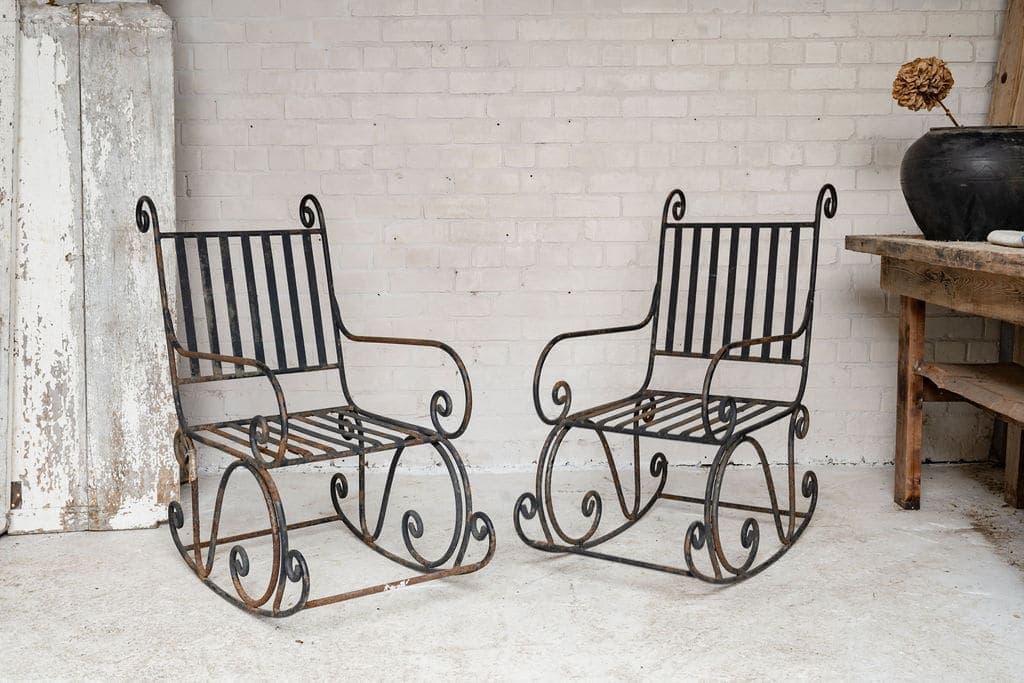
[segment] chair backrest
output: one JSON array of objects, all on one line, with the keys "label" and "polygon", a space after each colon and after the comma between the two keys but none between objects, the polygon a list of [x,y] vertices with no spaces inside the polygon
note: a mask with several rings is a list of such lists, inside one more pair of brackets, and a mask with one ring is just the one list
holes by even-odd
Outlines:
[{"label": "chair backrest", "polygon": [[[160,232],[153,203],[146,197],[139,200],[136,220],[141,231],[150,227],[147,211],[153,215],[159,278],[168,338],[187,350],[258,359],[279,374],[335,368],[340,364],[336,334],[337,308],[321,206],[315,197],[307,194],[300,202],[301,229],[235,230],[208,232]],[[216,361],[189,359],[180,361],[178,371],[182,383],[250,376],[254,369]],[[167,294],[168,278],[177,289],[177,312],[170,311]]]},{"label": "chair backrest", "polygon": [[[834,216],[836,200],[835,188],[828,184],[820,190],[814,220],[799,222],[683,222],[686,204],[682,190],[672,190],[664,205],[659,256],[657,328],[653,349],[654,355],[710,359],[722,346],[735,341],[790,333],[809,328],[812,316],[821,215]],[[734,360],[802,364],[807,354],[806,340],[795,342],[788,341],[739,349],[725,357]]]}]

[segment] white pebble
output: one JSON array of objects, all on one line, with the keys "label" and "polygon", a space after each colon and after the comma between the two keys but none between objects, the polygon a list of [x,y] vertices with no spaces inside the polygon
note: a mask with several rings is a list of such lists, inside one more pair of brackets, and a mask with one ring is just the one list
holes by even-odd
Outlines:
[{"label": "white pebble", "polygon": [[996,230],[989,233],[987,238],[988,242],[999,245],[1019,248],[1024,247],[1024,232],[1015,230]]}]

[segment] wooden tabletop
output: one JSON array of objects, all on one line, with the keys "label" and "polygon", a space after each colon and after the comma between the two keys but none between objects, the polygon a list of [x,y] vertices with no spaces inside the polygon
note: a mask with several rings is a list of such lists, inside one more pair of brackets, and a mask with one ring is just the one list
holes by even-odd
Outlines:
[{"label": "wooden tabletop", "polygon": [[983,242],[957,242],[929,241],[918,235],[848,235],[844,246],[847,250],[878,255],[891,258],[1020,277],[1024,277],[1024,248],[1005,247]]}]

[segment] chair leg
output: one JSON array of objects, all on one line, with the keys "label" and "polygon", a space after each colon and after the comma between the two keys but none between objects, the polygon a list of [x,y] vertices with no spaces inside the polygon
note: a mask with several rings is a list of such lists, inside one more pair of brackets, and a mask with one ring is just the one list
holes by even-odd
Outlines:
[{"label": "chair leg", "polygon": [[[452,532],[447,548],[436,557],[428,558],[417,549],[415,540],[422,537],[425,529],[422,515],[412,508],[403,513],[400,526],[406,557],[382,546],[378,542],[385,525],[396,471],[405,449],[401,447],[392,455],[373,529],[367,521],[366,457],[359,457],[357,488],[358,492],[358,518],[354,521],[344,510],[342,503],[349,495],[350,487],[344,474],[338,472],[332,477],[330,491],[332,503],[339,519],[363,543],[383,556],[403,566],[429,575],[440,574],[448,575],[469,573],[480,569],[490,562],[495,550],[495,539],[493,525],[487,515],[481,512],[474,512],[469,479],[460,455],[450,441],[442,440],[432,444],[445,466],[452,489],[454,501]],[[479,561],[469,564],[464,562],[471,537],[478,541],[488,541],[483,557]]]},{"label": "chair leg", "polygon": [[[790,549],[808,525],[816,507],[818,492],[817,478],[813,471],[805,472],[801,484],[801,493],[809,502],[806,512],[796,510],[795,440],[806,437],[809,421],[807,409],[800,405],[790,418],[788,430],[787,484],[788,506],[784,509],[780,507],[775,485],[766,455],[760,443],[750,435],[732,439],[721,446],[711,466],[705,492],[703,518],[692,523],[687,530],[684,542],[684,557],[689,574],[705,581],[718,584],[734,583],[758,574],[776,561]],[[746,506],[733,503],[724,503],[720,500],[722,484],[733,454],[743,444],[751,445],[758,457],[771,507]],[[766,559],[755,565],[760,543],[760,525],[755,517],[749,517],[743,522],[740,533],[740,544],[745,554],[740,562],[733,562],[724,550],[720,526],[720,511],[723,507],[771,514],[780,548]],[[706,548],[711,568],[710,574],[696,566],[692,551]]]},{"label": "chair leg", "polygon": [[[552,498],[552,483],[554,467],[559,449],[571,427],[558,425],[549,433],[538,460],[535,491],[521,494],[514,507],[514,522],[517,533],[523,542],[537,549],[554,553],[571,552],[582,554],[593,554],[586,551],[620,534],[643,518],[658,499],[664,488],[667,478],[667,460],[663,453],[655,453],[650,462],[649,469],[651,476],[657,480],[656,488],[645,503],[641,504],[639,439],[635,438],[633,458],[634,490],[632,505],[627,504],[617,467],[609,445],[603,432],[597,432],[611,474],[622,521],[612,529],[600,533],[604,505],[600,494],[593,489],[585,493],[581,502],[581,515],[591,521],[588,530],[577,537],[565,532],[556,515]],[[543,538],[538,540],[529,537],[524,529],[524,522],[537,518]]]},{"label": "chair leg", "polygon": [[[169,504],[169,525],[173,542],[187,564],[205,585],[226,600],[240,608],[263,616],[282,617],[294,614],[306,606],[310,586],[308,568],[302,554],[288,546],[288,526],[276,486],[265,467],[250,460],[236,460],[225,469],[219,484],[211,523],[209,540],[202,541],[198,482],[195,447],[190,438],[179,433],[176,437],[176,451],[179,461],[188,474],[191,509],[191,542],[184,544],[180,533],[185,525],[184,510],[177,500]],[[270,527],[261,531],[219,538],[218,533],[226,488],[233,475],[240,470],[247,471],[253,477],[263,496]],[[229,568],[233,592],[217,584],[211,577],[218,543],[234,543],[268,534],[272,540],[272,563],[266,587],[261,594],[251,594],[241,580],[249,575],[250,568],[249,555],[242,544],[233,545],[229,552]],[[299,595],[292,606],[283,606],[287,583],[299,583]]]},{"label": "chair leg", "polygon": [[[185,526],[184,510],[178,502],[170,503],[169,516],[172,539],[187,564],[209,588],[232,604],[261,616],[284,617],[302,610],[365,596],[392,589],[477,571],[489,563],[495,553],[495,533],[490,519],[483,512],[473,512],[468,477],[457,451],[446,441],[434,446],[448,470],[456,497],[453,535],[447,549],[437,558],[428,559],[417,550],[414,539],[422,537],[424,530],[422,517],[413,509],[402,516],[402,536],[411,559],[402,557],[383,548],[376,543],[382,529],[395,469],[402,452],[396,452],[391,465],[376,528],[370,531],[365,519],[365,460],[360,463],[360,527],[355,526],[340,508],[340,501],[348,494],[348,482],[341,473],[335,474],[331,482],[331,496],[338,514],[291,524],[286,522],[278,491],[268,471],[261,465],[245,459],[232,462],[221,477],[208,541],[202,541],[199,508],[199,483],[196,474],[194,444],[187,438],[177,437],[179,460],[189,473],[192,540],[186,545],[179,534]],[[423,573],[412,577],[324,597],[309,598],[309,568],[300,552],[288,548],[288,530],[335,522],[340,519],[364,543],[388,558]],[[233,473],[243,469],[252,474],[266,501],[270,527],[256,531],[225,537],[218,535],[225,491]],[[266,590],[259,596],[252,596],[241,583],[250,570],[248,553],[242,545],[231,547],[229,567],[234,593],[218,585],[210,578],[218,544],[237,542],[270,535],[273,546],[273,567]],[[470,538],[487,543],[482,559],[472,563],[464,562]],[[300,583],[300,591],[294,605],[283,607],[287,582]]]},{"label": "chair leg", "polygon": [[[663,491],[667,476],[667,460],[663,454],[656,453],[650,463],[651,475],[658,480],[657,488],[647,503],[630,511],[625,506],[617,471],[606,441],[600,433],[625,521],[609,531],[599,534],[603,504],[598,492],[591,490],[584,495],[580,511],[590,522],[588,530],[580,536],[572,537],[562,529],[555,516],[551,493],[551,478],[556,454],[570,427],[556,426],[548,436],[539,458],[535,491],[522,494],[517,501],[514,512],[514,521],[517,533],[526,544],[539,550],[555,553],[572,553],[670,573],[696,577],[711,583],[724,584],[742,580],[761,572],[785,554],[805,530],[815,510],[818,493],[817,477],[810,471],[804,473],[801,484],[801,494],[808,502],[806,511],[797,510],[796,486],[795,441],[806,437],[809,419],[807,409],[801,406],[791,415],[788,428],[787,507],[781,507],[766,455],[759,442],[751,436],[734,438],[721,445],[709,471],[704,498],[697,498],[668,494]],[[684,538],[683,551],[685,567],[665,565],[594,551],[594,547],[620,534],[641,519],[659,499],[701,504],[704,516],[690,525]],[[722,484],[734,452],[742,444],[749,444],[758,456],[770,504],[763,506],[721,500]],[[751,516],[744,521],[740,533],[740,544],[745,553],[740,562],[734,562],[723,550],[720,516],[721,509],[748,511],[771,516],[780,545],[779,549],[760,563],[756,563],[760,540],[760,527],[756,518]],[[536,518],[542,535],[540,539],[530,538],[524,529],[524,522]],[[698,566],[693,551],[707,548],[709,572]],[[634,469],[638,472],[639,446],[634,443]]]}]

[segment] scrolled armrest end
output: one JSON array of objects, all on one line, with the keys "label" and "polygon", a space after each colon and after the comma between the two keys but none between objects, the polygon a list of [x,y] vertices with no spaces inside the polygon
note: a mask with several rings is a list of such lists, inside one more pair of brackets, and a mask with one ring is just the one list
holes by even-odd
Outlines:
[{"label": "scrolled armrest end", "polygon": [[[249,444],[254,459],[259,463],[266,464],[264,448],[270,441],[270,428],[267,419],[261,415],[255,415],[249,423]],[[287,418],[282,415],[280,440],[277,449],[270,464],[278,465],[283,461],[288,439],[288,433]]]},{"label": "scrolled armrest end", "polygon": [[725,430],[720,438],[715,436],[715,432],[721,428],[713,428],[711,422],[712,418],[710,404],[711,399],[706,386],[702,395],[701,412],[701,418],[706,437],[713,440],[721,442],[727,441],[734,432],[738,418],[735,398],[730,396],[723,397],[718,400],[715,411],[717,415],[717,421],[725,426]]},{"label": "scrolled armrest end", "polygon": [[559,380],[552,386],[551,397],[554,404],[562,406],[561,412],[558,418],[560,420],[565,418],[568,414],[570,410],[572,401],[572,393],[571,386],[564,380]]},{"label": "scrolled armrest end", "polygon": [[572,400],[572,390],[570,385],[564,380],[558,380],[553,385],[551,391],[551,399],[555,406],[562,406],[561,411],[554,417],[549,417],[542,408],[539,393],[539,387],[536,381],[534,385],[534,400],[536,412],[541,420],[546,424],[553,425],[565,419],[570,411]]},{"label": "scrolled armrest end", "polygon": [[453,401],[449,393],[442,389],[435,391],[430,400],[429,417],[436,432],[446,439],[453,439],[462,435],[467,428],[471,413],[472,405],[472,396],[467,386],[466,391],[466,407],[461,421],[458,427],[452,431],[447,430],[441,423],[440,417],[450,417],[453,412]]}]

